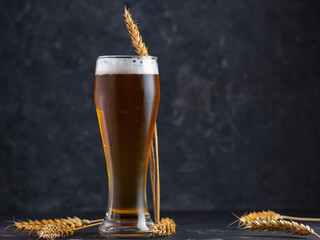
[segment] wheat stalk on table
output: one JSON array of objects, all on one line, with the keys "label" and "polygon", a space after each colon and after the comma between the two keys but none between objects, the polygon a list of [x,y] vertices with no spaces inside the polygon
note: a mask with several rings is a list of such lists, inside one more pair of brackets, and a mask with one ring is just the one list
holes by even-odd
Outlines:
[{"label": "wheat stalk on table", "polygon": [[103,221],[103,219],[91,220],[92,221],[85,219],[81,219],[77,217],[72,218],[68,217],[67,218],[55,219],[44,219],[39,221],[37,220],[31,221],[33,220],[23,221],[14,221],[11,226],[15,228],[20,231],[37,234],[36,235],[40,238],[50,239],[54,239],[60,237],[64,237],[73,235],[73,232],[81,229],[98,225]]},{"label": "wheat stalk on table", "polygon": [[294,235],[302,236],[313,235],[319,238],[320,238],[320,236],[311,229],[308,225],[300,224],[296,222],[292,221],[288,221],[280,219],[279,220],[269,219],[262,220],[260,219],[259,219],[247,222],[245,226],[241,227],[243,229],[249,229],[250,231],[254,231],[256,230],[270,232],[268,231],[281,232],[290,233]]},{"label": "wheat stalk on table", "polygon": [[[247,213],[241,216],[242,217],[237,217],[239,222],[239,229],[248,229],[252,231],[258,230],[263,231],[270,231],[290,233],[294,235],[303,236],[310,235],[310,234],[320,238],[320,236],[312,229],[307,225],[301,224],[292,220],[311,221],[319,221],[319,218],[309,218],[295,217],[283,215],[270,210],[264,211]],[[289,219],[290,221],[284,220]]]},{"label": "wheat stalk on table", "polygon": [[66,217],[68,218],[54,219],[47,219],[49,220],[44,219],[40,221],[36,220],[34,221],[30,220],[26,221],[14,221],[13,225],[12,226],[16,228],[18,230],[26,232],[35,232],[39,230],[44,226],[50,224],[61,224],[70,226],[72,228],[81,227],[87,225],[91,223],[90,221],[85,219],[81,220],[81,219],[77,217],[72,217],[74,218]]},{"label": "wheat stalk on table", "polygon": [[240,226],[245,224],[253,220],[266,220],[275,219],[273,220],[284,219],[294,220],[303,221],[316,221],[316,222],[320,221],[320,218],[312,218],[298,217],[282,215],[273,211],[269,210],[265,211],[262,211],[258,212],[252,211],[254,212],[247,213],[238,218],[238,219]]}]

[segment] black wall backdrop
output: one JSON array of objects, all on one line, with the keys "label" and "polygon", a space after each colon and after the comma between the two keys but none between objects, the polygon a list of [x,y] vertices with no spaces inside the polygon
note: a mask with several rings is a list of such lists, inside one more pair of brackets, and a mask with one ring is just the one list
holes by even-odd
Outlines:
[{"label": "black wall backdrop", "polygon": [[206,1],[180,0],[142,1],[80,0],[31,1],[1,0],[0,5],[0,104],[0,165],[0,211],[27,211],[38,212],[63,210],[84,211],[105,211],[107,200],[107,174],[93,98],[93,87],[96,56],[111,54],[134,54],[123,20],[123,7],[126,3],[140,27],[141,32],[152,55],[158,56],[161,82],[161,100],[158,118],[158,127],[160,142],[161,192],[162,210],[242,209],[267,208],[320,209],[320,191],[320,5],[320,1],[258,1],[254,0]]}]

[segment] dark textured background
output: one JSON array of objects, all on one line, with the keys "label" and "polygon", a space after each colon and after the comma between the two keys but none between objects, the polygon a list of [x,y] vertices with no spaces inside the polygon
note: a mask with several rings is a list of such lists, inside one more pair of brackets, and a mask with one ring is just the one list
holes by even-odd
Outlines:
[{"label": "dark textured background", "polygon": [[202,209],[287,208],[310,209],[320,207],[320,1],[263,1],[249,0],[211,1],[173,0],[157,1],[65,0],[35,1],[1,0],[0,5],[0,177],[0,211],[26,211],[39,212],[60,210],[87,211],[105,211],[107,196],[107,179],[105,163],[93,98],[93,83],[96,56],[107,54],[133,54],[122,16],[124,2],[129,6],[134,17],[140,24],[140,28],[151,54],[158,56],[160,69],[161,95],[158,124],[160,142],[161,192],[162,210]]}]

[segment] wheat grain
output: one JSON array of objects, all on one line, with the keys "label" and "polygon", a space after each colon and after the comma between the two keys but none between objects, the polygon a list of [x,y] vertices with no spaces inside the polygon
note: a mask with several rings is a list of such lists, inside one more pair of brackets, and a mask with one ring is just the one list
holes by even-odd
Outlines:
[{"label": "wheat grain", "polygon": [[268,219],[260,220],[262,219],[258,219],[256,220],[250,221],[246,223],[247,224],[241,228],[244,229],[249,229],[250,231],[254,231],[256,230],[261,231],[265,231],[270,232],[268,231],[281,232],[290,233],[294,235],[302,236],[306,236],[311,234],[320,238],[320,236],[311,229],[308,225],[300,224],[296,222],[292,221],[286,221],[281,219],[277,220],[273,219]]},{"label": "wheat grain", "polygon": [[169,236],[176,232],[176,225],[174,221],[172,219],[168,218],[162,218],[160,222],[159,223],[154,225],[151,229],[151,233],[152,233],[154,237],[158,237]]}]

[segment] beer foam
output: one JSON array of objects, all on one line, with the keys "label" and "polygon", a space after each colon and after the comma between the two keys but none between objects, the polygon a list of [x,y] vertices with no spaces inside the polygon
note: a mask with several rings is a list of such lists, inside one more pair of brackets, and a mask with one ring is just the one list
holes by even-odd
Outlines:
[{"label": "beer foam", "polygon": [[147,56],[142,57],[136,56],[138,57],[132,56],[102,56],[97,59],[95,75],[114,74],[158,74],[158,67],[157,62],[155,57]]}]

